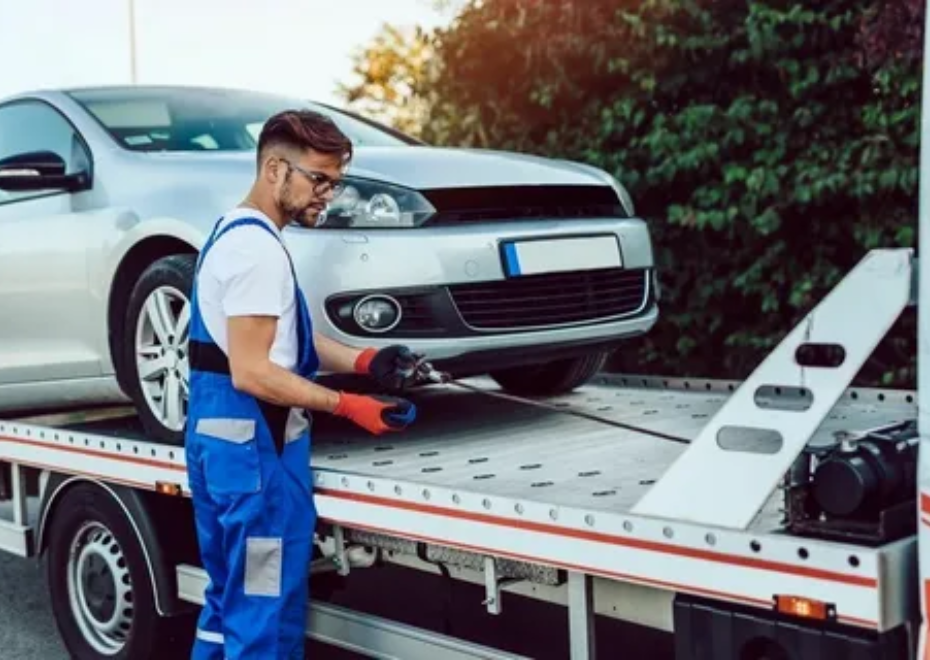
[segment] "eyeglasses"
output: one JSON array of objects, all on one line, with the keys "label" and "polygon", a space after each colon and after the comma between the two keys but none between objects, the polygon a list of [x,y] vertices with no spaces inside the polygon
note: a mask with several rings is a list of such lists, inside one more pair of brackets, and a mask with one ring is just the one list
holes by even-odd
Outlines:
[{"label": "eyeglasses", "polygon": [[333,193],[333,197],[337,197],[345,188],[345,184],[341,181],[335,180],[322,173],[309,170],[286,159],[281,159],[289,169],[296,170],[307,178],[313,185],[314,194],[323,195],[331,190]]}]

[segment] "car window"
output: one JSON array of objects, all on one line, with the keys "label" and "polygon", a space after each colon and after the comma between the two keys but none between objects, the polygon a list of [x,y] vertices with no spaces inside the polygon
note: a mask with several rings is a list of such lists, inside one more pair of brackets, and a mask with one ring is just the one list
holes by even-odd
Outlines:
[{"label": "car window", "polygon": [[[31,151],[51,151],[61,156],[66,164],[66,173],[73,173],[87,168],[87,160],[84,148],[70,123],[56,110],[46,103],[38,101],[18,101],[0,107],[0,159]],[[47,194],[47,191],[16,192],[0,190],[0,204],[16,201],[26,198]]]},{"label": "car window", "polygon": [[330,116],[356,146],[396,146],[414,144],[415,140],[389,129],[330,108],[300,99],[248,91],[187,88],[110,88],[74,90],[69,95],[85,108],[124,148],[135,151],[251,151],[255,149],[259,133],[266,120],[281,110],[298,107],[310,108]]}]

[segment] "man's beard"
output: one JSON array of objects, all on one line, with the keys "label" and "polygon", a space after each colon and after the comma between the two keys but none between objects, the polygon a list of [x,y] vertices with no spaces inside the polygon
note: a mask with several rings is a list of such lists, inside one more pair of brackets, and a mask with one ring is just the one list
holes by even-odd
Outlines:
[{"label": "man's beard", "polygon": [[316,220],[319,215],[326,207],[313,200],[307,204],[301,205],[297,205],[291,197],[289,176],[288,172],[277,203],[282,216],[290,222],[293,222],[305,227],[311,228],[316,226]]}]

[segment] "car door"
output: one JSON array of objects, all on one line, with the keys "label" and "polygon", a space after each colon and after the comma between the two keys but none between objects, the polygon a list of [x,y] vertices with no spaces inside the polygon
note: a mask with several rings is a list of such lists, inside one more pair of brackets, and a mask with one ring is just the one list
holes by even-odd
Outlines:
[{"label": "car door", "polygon": [[[34,383],[97,376],[101,369],[91,318],[92,294],[88,286],[88,265],[81,224],[81,194],[57,189],[0,191],[0,385]],[[19,100],[0,105],[0,160],[22,153],[43,151],[52,152],[64,159],[67,174],[89,168],[89,154],[70,123],[56,108],[41,100]]]}]

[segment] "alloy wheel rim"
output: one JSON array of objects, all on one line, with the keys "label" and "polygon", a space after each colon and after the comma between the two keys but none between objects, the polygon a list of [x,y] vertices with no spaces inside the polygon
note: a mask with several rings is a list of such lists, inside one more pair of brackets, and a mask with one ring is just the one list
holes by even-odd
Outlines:
[{"label": "alloy wheel rim", "polygon": [[187,349],[190,319],[190,304],[186,296],[172,286],[162,286],[155,289],[147,298],[137,321],[135,344],[136,363],[139,381],[146,403],[153,414],[165,428],[177,432],[183,430],[186,421],[189,390],[189,363]]}]

